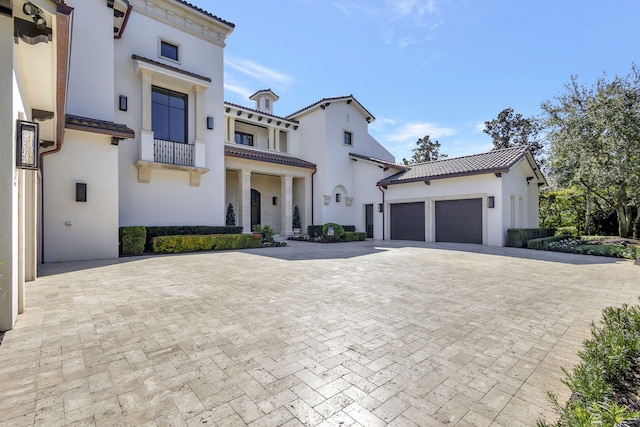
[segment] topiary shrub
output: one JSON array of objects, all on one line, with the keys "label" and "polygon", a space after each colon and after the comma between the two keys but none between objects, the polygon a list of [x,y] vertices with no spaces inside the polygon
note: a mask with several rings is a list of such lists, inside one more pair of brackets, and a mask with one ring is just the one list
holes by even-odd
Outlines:
[{"label": "topiary shrub", "polygon": [[120,227],[119,231],[120,249],[120,256],[134,256],[143,254],[145,248],[146,238],[146,228],[143,226],[127,226],[123,227]]},{"label": "topiary shrub", "polygon": [[227,209],[225,222],[226,226],[235,226],[236,224],[236,219],[234,210],[233,205],[229,202]]},{"label": "topiary shrub", "polygon": [[364,232],[357,232],[345,231],[344,238],[345,241],[364,241],[366,238],[366,233]]},{"label": "topiary shrub", "polygon": [[232,234],[228,235],[222,234],[217,234],[213,235],[186,235],[164,236],[157,236],[152,239],[152,249],[154,253],[163,253],[167,254],[174,253],[181,253],[208,250],[223,250],[232,249],[255,248],[260,247],[262,239],[261,236],[254,234]]},{"label": "topiary shrub", "polygon": [[532,239],[548,237],[554,236],[555,228],[512,228],[507,230],[507,239],[506,246],[510,247],[523,248],[527,248],[527,242]]},{"label": "topiary shrub", "polygon": [[341,225],[334,223],[327,223],[322,226],[322,234],[324,238],[330,239],[334,238],[340,240],[345,233],[343,228]]}]

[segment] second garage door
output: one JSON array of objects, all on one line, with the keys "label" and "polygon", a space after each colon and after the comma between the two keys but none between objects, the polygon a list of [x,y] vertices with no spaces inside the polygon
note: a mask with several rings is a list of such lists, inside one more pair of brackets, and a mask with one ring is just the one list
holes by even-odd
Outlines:
[{"label": "second garage door", "polygon": [[435,215],[436,233],[435,238],[436,242],[475,243],[482,244],[482,199],[471,199],[435,201]]}]

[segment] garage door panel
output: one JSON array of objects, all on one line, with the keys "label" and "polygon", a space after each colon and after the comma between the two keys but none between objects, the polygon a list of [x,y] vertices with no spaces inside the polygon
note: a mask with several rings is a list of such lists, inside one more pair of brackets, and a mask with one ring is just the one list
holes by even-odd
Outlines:
[{"label": "garage door panel", "polygon": [[424,202],[415,202],[411,203],[396,203],[390,205],[390,223],[391,229],[390,231],[391,239],[396,240],[404,240],[425,241],[425,206]]},{"label": "garage door panel", "polygon": [[442,242],[467,243],[475,243],[482,244],[482,199],[469,199],[437,201],[435,203],[436,242]]}]

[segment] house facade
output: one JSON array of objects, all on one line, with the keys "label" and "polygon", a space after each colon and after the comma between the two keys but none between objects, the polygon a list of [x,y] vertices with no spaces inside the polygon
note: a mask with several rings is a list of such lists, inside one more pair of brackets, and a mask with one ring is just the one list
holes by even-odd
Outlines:
[{"label": "house facade", "polygon": [[[283,238],[293,233],[293,211],[299,209],[303,233],[308,225],[332,222],[354,226],[370,238],[433,241],[469,241],[464,232],[452,236],[442,232],[468,223],[476,243],[502,246],[508,226],[537,226],[537,186],[545,181],[527,150],[503,152],[494,167],[482,166],[492,154],[479,155],[480,166],[473,168],[462,160],[409,167],[395,163],[394,157],[367,132],[375,117],[352,95],[324,98],[288,115],[277,113],[278,94],[266,88],[251,95],[252,106],[224,102],[224,48],[235,25],[183,0],[0,0],[0,93],[7,94],[0,102],[0,281],[0,330],[11,329],[18,313],[24,309],[24,284],[36,278],[38,263],[118,257],[118,227],[136,225],[224,225],[226,208],[233,205],[237,223],[248,234],[256,224],[271,225]],[[470,210],[472,204],[476,216],[460,217],[456,212]],[[437,169],[447,163],[455,172]]]}]

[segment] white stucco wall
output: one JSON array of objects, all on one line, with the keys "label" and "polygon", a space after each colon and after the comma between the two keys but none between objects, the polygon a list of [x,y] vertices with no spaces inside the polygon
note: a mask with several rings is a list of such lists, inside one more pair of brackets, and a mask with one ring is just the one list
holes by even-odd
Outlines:
[{"label": "white stucco wall", "polygon": [[[115,41],[115,62],[116,78],[114,99],[121,95],[128,96],[128,111],[115,111],[115,122],[124,123],[136,131],[136,139],[121,143],[119,151],[120,205],[120,225],[224,225],[226,206],[225,202],[224,135],[223,82],[223,48],[180,29],[139,13],[134,9],[122,39]],[[189,100],[188,125],[188,141],[194,144],[196,119],[203,120],[208,116],[214,117],[214,130],[203,129],[203,138],[205,149],[205,166],[210,171],[201,176],[200,187],[189,187],[189,172],[152,169],[150,183],[138,183],[138,170],[134,165],[140,158],[140,143],[142,123],[142,77],[136,73],[132,53],[193,73],[211,78],[212,82],[203,93],[203,111],[195,112],[193,83],[178,83],[155,76],[152,84],[188,94]],[[159,57],[158,49],[160,37],[179,45],[180,53],[180,64]]]},{"label": "white stucco wall", "polygon": [[365,205],[372,204],[373,208],[374,239],[383,239],[382,228],[383,230],[383,213],[379,212],[378,204],[383,203],[383,194],[376,185],[384,176],[384,171],[376,164],[362,160],[352,161],[352,168],[356,183],[353,204],[354,210],[352,224],[356,226],[356,230],[365,232]]},{"label": "white stucco wall", "polygon": [[73,28],[71,48],[71,55],[67,101],[67,113],[87,117],[112,121],[114,116],[113,109],[114,104],[113,29],[113,9],[108,8],[104,1],[86,0],[69,0],[67,3],[74,8]]},{"label": "white stucco wall", "polygon": [[[43,164],[44,187],[43,192],[44,199],[43,206],[44,211],[43,228],[44,262],[109,258],[118,258],[118,178],[117,173],[118,147],[110,144],[112,139],[108,136],[66,129],[64,145],[59,152],[44,157]],[[87,183],[87,202],[75,202],[76,183]]]},{"label": "white stucco wall", "polygon": [[[536,178],[534,172],[525,158],[517,164],[507,173],[502,175],[503,185],[502,210],[503,214],[505,233],[503,238],[506,243],[506,229],[511,228],[526,228],[537,227],[539,222],[538,195],[538,187]],[[527,185],[527,177],[533,177]]]}]

